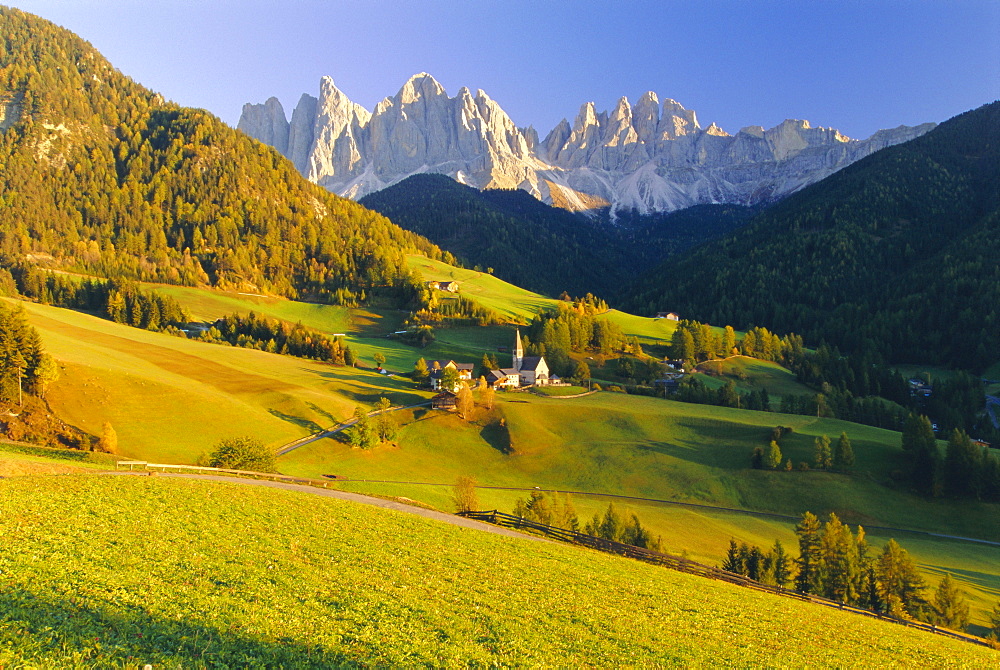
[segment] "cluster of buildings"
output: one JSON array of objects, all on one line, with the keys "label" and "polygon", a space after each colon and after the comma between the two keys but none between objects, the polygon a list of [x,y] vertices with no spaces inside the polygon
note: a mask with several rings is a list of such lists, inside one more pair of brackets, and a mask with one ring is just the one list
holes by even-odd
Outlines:
[{"label": "cluster of buildings", "polygon": [[[512,367],[490,370],[485,376],[488,385],[494,388],[503,389],[521,388],[531,386],[545,386],[562,384],[561,378],[550,370],[543,356],[525,356],[519,330],[517,330],[513,352]],[[448,360],[437,360],[428,362],[432,390],[455,392],[463,380],[471,383],[474,365]],[[457,372],[457,380],[450,389],[444,387],[442,380],[445,376],[445,371],[450,368]]]}]

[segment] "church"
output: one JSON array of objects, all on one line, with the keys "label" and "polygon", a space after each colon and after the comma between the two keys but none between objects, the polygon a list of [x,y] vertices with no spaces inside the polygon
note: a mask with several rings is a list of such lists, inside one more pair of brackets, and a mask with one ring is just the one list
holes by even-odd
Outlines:
[{"label": "church", "polygon": [[542,386],[558,383],[561,379],[556,375],[551,373],[543,356],[525,356],[519,330],[517,328],[513,354],[513,367],[503,369],[491,370],[487,376],[487,382],[492,386],[499,388],[517,388],[535,385]]}]

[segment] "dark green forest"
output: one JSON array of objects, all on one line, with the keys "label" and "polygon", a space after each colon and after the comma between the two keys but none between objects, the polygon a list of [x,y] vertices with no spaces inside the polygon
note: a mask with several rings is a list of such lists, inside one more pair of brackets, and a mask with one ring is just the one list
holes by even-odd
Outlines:
[{"label": "dark green forest", "polygon": [[799,192],[756,216],[746,227],[658,267],[626,290],[622,307],[640,313],[670,308],[707,322],[733,324],[741,328],[763,324],[775,330],[800,332],[807,342],[829,342],[848,352],[876,349],[887,361],[933,363],[978,371],[1000,359],[1000,191],[1000,103],[993,103],[953,118],[920,138],[876,153]]},{"label": "dark green forest", "polygon": [[631,211],[617,212],[613,221],[607,211],[589,216],[546,205],[524,191],[492,189],[481,191],[458,183],[443,174],[420,174],[360,199],[362,204],[387,216],[402,227],[424,236],[453,254],[469,267],[492,268],[493,274],[516,285],[553,296],[566,292],[579,296],[588,292],[604,296],[618,290],[637,273],[656,266],[665,258],[734,229],[747,222],[754,210],[740,206],[704,205],[669,214],[641,215]]},{"label": "dark green forest", "polygon": [[191,285],[206,284],[347,304],[383,299],[399,305],[411,301],[418,283],[406,270],[403,255],[412,251],[447,260],[451,257],[417,235],[401,230],[383,217],[306,181],[275,151],[230,128],[208,112],[170,104],[117,71],[87,43],[64,29],[15,9],[0,9],[0,101],[6,115],[0,130],[0,253],[9,258],[26,258],[43,265],[103,276]]}]

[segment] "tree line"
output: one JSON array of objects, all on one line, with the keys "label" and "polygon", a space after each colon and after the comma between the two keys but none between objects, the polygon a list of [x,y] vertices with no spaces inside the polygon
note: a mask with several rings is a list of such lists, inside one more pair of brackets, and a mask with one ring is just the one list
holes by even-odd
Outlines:
[{"label": "tree line", "polygon": [[0,290],[8,295],[22,295],[44,304],[89,312],[112,321],[152,331],[171,330],[176,332],[176,327],[188,321],[188,315],[176,300],[153,291],[144,290],[135,282],[122,279],[74,278],[43,270],[23,262],[9,264],[0,259]]},{"label": "tree line", "polygon": [[251,312],[246,315],[234,314],[221,318],[199,334],[198,339],[210,342],[223,342],[236,346],[329,362],[340,365],[353,365],[356,361],[354,354],[339,338],[331,338],[299,323],[294,324],[284,321],[266,317]]},{"label": "tree line", "polygon": [[903,427],[901,438],[901,448],[908,458],[908,477],[913,488],[923,495],[933,497],[969,498],[996,502],[1000,501],[1000,459],[987,447],[977,446],[965,432],[957,428],[951,430],[943,456],[937,443],[937,439],[929,418],[915,413],[909,415]]},{"label": "tree line", "polygon": [[969,624],[969,605],[950,575],[946,574],[932,594],[928,597],[926,584],[909,553],[891,538],[879,552],[868,543],[864,529],[859,525],[854,533],[833,513],[822,523],[813,513],[806,512],[795,528],[800,556],[794,559],[787,556],[779,540],[766,554],[758,546],[732,541],[721,568],[768,584],[793,588],[798,592],[812,594],[849,605],[902,619],[919,620],[958,630],[964,630]]}]

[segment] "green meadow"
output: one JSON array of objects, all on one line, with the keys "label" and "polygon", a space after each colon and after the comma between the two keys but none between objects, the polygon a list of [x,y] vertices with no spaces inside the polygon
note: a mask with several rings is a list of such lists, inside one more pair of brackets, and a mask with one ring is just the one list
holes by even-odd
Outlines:
[{"label": "green meadow", "polygon": [[343,367],[247,349],[211,344],[140,330],[68,310],[24,303],[30,323],[38,329],[45,347],[59,362],[62,377],[50,387],[46,399],[60,418],[92,434],[99,434],[106,420],[116,429],[122,456],[190,464],[222,438],[251,434],[274,447],[349,419],[357,405],[371,406],[383,395],[397,405],[424,401],[431,394],[415,390],[409,380],[379,375],[372,371]]},{"label": "green meadow", "polygon": [[706,362],[698,366],[698,377],[710,388],[719,388],[729,381],[733,381],[740,394],[764,388],[776,407],[780,402],[780,398],[787,395],[811,395],[815,392],[797,380],[795,374],[775,362],[759,360],[740,355],[727,358],[723,360]]},{"label": "green meadow", "polygon": [[[988,520],[1000,518],[999,506],[977,502],[929,501],[894,487],[889,474],[905,466],[898,433],[836,420],[689,404],[605,392],[577,398],[556,399],[521,393],[498,394],[497,408],[468,424],[453,414],[421,409],[399,413],[402,426],[397,443],[362,452],[332,438],[315,442],[279,458],[281,471],[315,478],[327,473],[363,481],[340,483],[346,490],[407,497],[450,511],[451,484],[460,476],[474,476],[482,486],[514,488],[518,490],[480,489],[481,506],[510,512],[516,500],[535,487],[577,492],[572,501],[583,521],[604,510],[610,501],[636,514],[673,550],[713,564],[721,561],[731,537],[767,547],[780,538],[788,548],[796,547],[791,521],[759,518],[731,512],[676,507],[657,503],[582,495],[608,493],[634,497],[758,511],[798,517],[807,509],[825,518],[831,511],[853,525],[893,527],[1000,541],[1000,526]],[[932,584],[948,569],[970,594],[976,622],[985,624],[987,613],[1000,598],[1000,547],[942,540],[915,534],[871,531],[883,541],[893,535],[914,553]],[[851,475],[817,471],[761,471],[748,468],[751,450],[769,441],[771,428],[779,423],[794,430],[782,440],[782,450],[795,463],[812,462],[814,438],[848,432],[858,462]]]},{"label": "green meadow", "polygon": [[296,492],[159,477],[67,476],[0,480],[0,531],[8,542],[0,557],[0,593],[4,614],[0,632],[0,663],[22,667],[292,667],[453,665],[614,666],[717,665],[839,666],[857,664],[984,667],[996,664],[998,652],[891,624],[678,573],[623,558],[557,544],[497,536],[395,512]]}]

